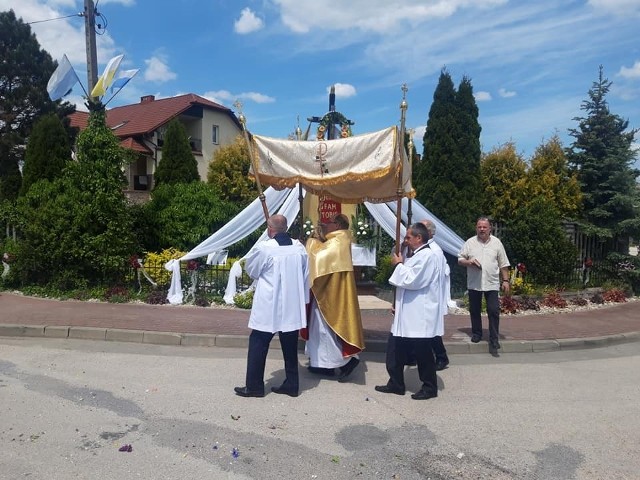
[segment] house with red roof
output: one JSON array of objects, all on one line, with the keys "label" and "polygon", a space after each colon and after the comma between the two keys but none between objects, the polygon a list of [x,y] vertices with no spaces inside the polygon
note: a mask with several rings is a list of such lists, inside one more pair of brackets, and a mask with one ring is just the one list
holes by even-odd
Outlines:
[{"label": "house with red roof", "polygon": [[[137,153],[136,159],[125,170],[129,185],[126,193],[133,199],[138,198],[142,200],[148,197],[148,193],[153,187],[155,170],[162,157],[163,136],[170,121],[176,118],[185,126],[193,154],[197,161],[201,179],[206,180],[208,167],[216,150],[222,146],[231,144],[242,131],[242,126],[233,111],[226,107],[194,94],[187,94],[169,98],[157,99],[152,95],[143,96],[139,103],[117,107],[107,110],[106,115],[107,124],[121,141],[122,146]],[[88,124],[88,112],[77,111],[69,116],[72,126],[83,130]]]}]

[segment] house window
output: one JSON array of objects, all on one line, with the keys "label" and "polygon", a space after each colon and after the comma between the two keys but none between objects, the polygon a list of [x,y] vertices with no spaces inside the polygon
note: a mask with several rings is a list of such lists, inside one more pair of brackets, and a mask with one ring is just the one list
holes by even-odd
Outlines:
[{"label": "house window", "polygon": [[219,142],[219,126],[217,125],[213,125],[212,128],[212,143],[217,145]]}]

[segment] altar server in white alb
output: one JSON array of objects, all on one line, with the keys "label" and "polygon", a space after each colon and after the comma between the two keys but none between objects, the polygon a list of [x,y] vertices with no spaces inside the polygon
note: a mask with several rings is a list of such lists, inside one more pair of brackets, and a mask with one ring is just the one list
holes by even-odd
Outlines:
[{"label": "altar server in white alb", "polygon": [[297,397],[299,393],[298,359],[297,350],[299,330],[306,326],[306,305],[309,301],[309,274],[308,257],[304,246],[298,240],[292,240],[287,231],[287,218],[281,215],[272,215],[268,220],[267,225],[269,240],[263,242],[247,255],[245,268],[250,277],[257,281],[248,327],[252,329],[249,341],[247,364],[246,383],[244,387],[235,387],[236,394],[245,397],[264,397],[264,372],[269,345],[275,333],[278,332],[284,361],[286,379],[281,386],[271,388],[271,392]]},{"label": "altar server in white alb", "polygon": [[437,256],[427,245],[430,236],[425,226],[419,222],[407,228],[406,241],[414,254],[405,260],[401,255],[392,255],[392,263],[397,266],[389,280],[390,284],[396,287],[395,314],[388,341],[386,356],[386,366],[389,377],[387,384],[374,387],[377,392],[405,395],[404,368],[407,355],[412,350],[415,354],[419,377],[422,383],[421,389],[410,397],[416,400],[426,400],[437,396],[437,380],[434,356],[430,339],[444,333],[444,323],[440,304],[443,300],[442,291],[444,274],[442,265]]}]

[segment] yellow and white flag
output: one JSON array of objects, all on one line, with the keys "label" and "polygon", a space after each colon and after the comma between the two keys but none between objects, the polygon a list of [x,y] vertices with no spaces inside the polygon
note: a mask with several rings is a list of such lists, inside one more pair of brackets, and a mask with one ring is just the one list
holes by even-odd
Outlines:
[{"label": "yellow and white flag", "polygon": [[99,97],[104,95],[109,87],[112,83],[116,73],[123,58],[125,54],[122,54],[112,58],[108,63],[102,75],[98,78],[97,82],[92,90],[90,94],[91,97]]}]

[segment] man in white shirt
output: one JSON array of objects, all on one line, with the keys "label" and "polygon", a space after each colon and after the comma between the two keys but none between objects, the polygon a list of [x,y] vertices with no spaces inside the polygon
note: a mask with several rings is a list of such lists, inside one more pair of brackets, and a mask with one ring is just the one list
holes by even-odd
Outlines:
[{"label": "man in white shirt", "polygon": [[477,344],[483,336],[481,312],[482,296],[486,301],[489,323],[489,348],[492,355],[497,356],[497,351],[500,347],[499,338],[499,316],[500,312],[499,297],[499,291],[501,287],[506,295],[510,292],[509,270],[509,262],[502,242],[496,237],[491,234],[492,225],[488,217],[479,217],[476,224],[476,236],[469,238],[463,246],[458,256],[458,264],[467,267],[467,283],[472,334],[471,341]]},{"label": "man in white shirt", "polygon": [[431,344],[431,338],[444,333],[443,318],[440,312],[441,292],[443,271],[437,256],[426,244],[429,238],[429,234],[424,224],[416,223],[407,228],[406,240],[414,255],[404,260],[401,255],[392,254],[392,263],[397,266],[389,280],[390,284],[396,287],[395,311],[394,318],[387,344],[386,365],[389,379],[386,385],[375,386],[375,390],[382,393],[405,394],[404,369],[407,354],[413,350],[415,354],[419,377],[422,382],[422,388],[411,396],[414,400],[426,400],[437,396],[437,380],[434,356]]},{"label": "man in white shirt", "polygon": [[309,274],[308,257],[304,246],[296,240],[292,240],[287,231],[287,219],[281,215],[272,215],[267,222],[268,235],[270,239],[258,245],[246,257],[245,268],[250,277],[257,281],[249,323],[252,330],[249,341],[247,362],[246,383],[244,387],[235,387],[236,394],[243,397],[264,397],[264,371],[270,342],[276,332],[278,332],[284,359],[286,379],[280,387],[272,387],[272,392],[297,397],[299,393],[298,358],[297,351],[299,329],[306,327],[306,304],[309,300]]},{"label": "man in white shirt", "polygon": [[[441,291],[442,297],[440,303],[440,309],[439,314],[443,319],[444,325],[444,317],[448,312],[448,306],[450,298],[450,269],[443,251],[434,238],[436,231],[436,225],[430,219],[425,219],[420,222],[427,228],[429,235],[429,240],[427,244],[432,251],[436,254],[437,258],[440,263],[443,274],[441,278]],[[432,346],[435,358],[436,366],[437,371],[443,370],[448,367],[449,361],[448,356],[441,335],[433,336],[432,342]]]}]

